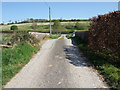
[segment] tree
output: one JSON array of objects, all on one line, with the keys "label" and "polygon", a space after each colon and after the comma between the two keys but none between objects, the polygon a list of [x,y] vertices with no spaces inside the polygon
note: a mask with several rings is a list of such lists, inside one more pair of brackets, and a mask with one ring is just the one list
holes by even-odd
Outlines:
[{"label": "tree", "polygon": [[4,23],[1,23],[0,25],[4,25]]},{"label": "tree", "polygon": [[32,25],[32,29],[35,29],[33,30],[37,29],[37,23],[34,21]]},{"label": "tree", "polygon": [[62,27],[60,21],[59,20],[55,20],[54,23],[53,28],[53,32],[61,32]]},{"label": "tree", "polygon": [[13,25],[13,27],[12,25],[10,29],[13,30],[18,30],[18,27],[15,25]]},{"label": "tree", "polygon": [[16,24],[19,22],[15,21],[15,25]]},{"label": "tree", "polygon": [[80,30],[84,30],[85,26],[85,24],[83,23],[76,22],[75,25],[75,29]]}]

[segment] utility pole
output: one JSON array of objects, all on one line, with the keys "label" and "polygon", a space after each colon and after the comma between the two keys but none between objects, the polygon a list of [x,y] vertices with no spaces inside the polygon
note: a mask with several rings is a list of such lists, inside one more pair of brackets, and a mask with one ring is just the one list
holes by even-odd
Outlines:
[{"label": "utility pole", "polygon": [[49,15],[50,27],[50,37],[52,35],[51,26],[51,17],[50,6],[49,8]]}]

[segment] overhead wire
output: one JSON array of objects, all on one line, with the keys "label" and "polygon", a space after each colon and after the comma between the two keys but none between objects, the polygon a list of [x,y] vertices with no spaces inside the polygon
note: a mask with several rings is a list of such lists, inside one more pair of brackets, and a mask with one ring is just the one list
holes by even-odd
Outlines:
[{"label": "overhead wire", "polygon": [[48,8],[49,8],[49,7],[48,3],[44,0],[43,1]]},{"label": "overhead wire", "polygon": [[48,8],[50,8],[51,12],[51,16],[53,17],[50,18],[54,18],[54,15],[53,12],[54,14],[53,9],[52,5],[49,4],[51,3],[49,3],[44,0],[43,1]]}]

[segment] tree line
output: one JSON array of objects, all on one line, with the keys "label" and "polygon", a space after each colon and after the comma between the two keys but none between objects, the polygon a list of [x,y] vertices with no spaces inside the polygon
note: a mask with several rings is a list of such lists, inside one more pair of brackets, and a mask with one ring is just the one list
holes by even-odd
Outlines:
[{"label": "tree line", "polygon": [[[17,20],[19,21],[14,21],[14,22],[11,20],[8,21],[7,25],[14,24],[28,23],[39,22],[49,22],[49,20],[45,19],[37,19],[29,18],[31,19],[27,19],[22,21]],[[55,21],[66,22],[70,22],[83,21],[91,21],[88,19],[72,19],[68,20],[64,19],[53,19],[50,21],[54,22]],[[0,25],[4,25],[4,23],[3,21]]]}]

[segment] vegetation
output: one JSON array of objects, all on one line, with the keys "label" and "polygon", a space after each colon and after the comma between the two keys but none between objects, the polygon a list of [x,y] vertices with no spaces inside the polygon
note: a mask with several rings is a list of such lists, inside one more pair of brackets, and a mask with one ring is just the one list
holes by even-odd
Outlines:
[{"label": "vegetation", "polygon": [[66,37],[69,39],[71,39],[71,34],[67,34]]},{"label": "vegetation", "polygon": [[88,59],[95,67],[104,77],[105,81],[107,82],[110,87],[111,85],[111,89],[112,88],[120,89],[120,68],[116,67],[115,65],[108,62],[109,61],[103,58],[104,57],[99,56],[94,53],[91,52],[91,48],[89,46],[87,42],[83,41],[78,37],[74,37],[73,40],[75,41],[79,48],[85,55]]},{"label": "vegetation", "polygon": [[77,22],[74,24],[70,24],[70,23],[66,25],[65,26],[66,29],[69,29],[74,31],[75,30],[88,30],[90,27],[91,26],[87,23],[81,23]]},{"label": "vegetation", "polygon": [[54,34],[50,37],[53,39],[57,39],[62,35],[60,34]]},{"label": "vegetation", "polygon": [[[7,25],[15,24],[28,23],[39,22],[37,23],[41,22],[39,23],[44,22],[49,22],[49,20],[45,19],[37,19],[29,18],[29,19],[19,22],[20,21],[11,22],[11,19]],[[52,22],[60,20],[58,21],[63,22],[70,22],[73,21],[71,22],[82,21],[91,21],[88,19],[73,19],[69,20],[61,19],[54,19],[50,21],[52,21]],[[2,23],[1,22],[1,24],[2,24]]]},{"label": "vegetation", "polygon": [[10,34],[12,35],[8,34],[3,35],[3,40],[2,44],[6,44],[13,45],[20,43],[24,41],[32,45],[33,46],[39,43],[41,41],[38,40],[30,34],[27,33],[29,32],[18,32],[20,33]]},{"label": "vegetation", "polygon": [[69,24],[65,25],[65,28],[68,29],[75,30],[75,28],[73,24],[67,23]]},{"label": "vegetation", "polygon": [[18,27],[16,25],[12,25],[14,26],[11,26],[11,30],[18,30]]},{"label": "vegetation", "polygon": [[98,15],[98,17],[94,17],[92,20],[91,27],[89,31],[89,46],[93,49],[92,52],[96,53],[96,54],[105,58],[110,62],[115,64],[119,66],[120,64],[120,27],[119,29],[120,25],[120,11],[113,11],[115,12],[111,12],[108,14],[102,15]]},{"label": "vegetation", "polygon": [[[3,43],[8,43],[9,41],[10,45],[14,46],[11,48],[3,48],[2,51],[2,83],[3,87],[16,73],[18,73],[23,66],[28,63],[31,58],[32,58],[33,54],[37,53],[37,51],[41,48],[37,45],[39,42],[40,41],[36,39],[26,32],[21,33],[23,32],[19,33],[18,33],[11,35],[7,35],[3,35],[3,37],[4,41],[5,40],[7,41]],[[8,36],[8,38],[8,39],[5,39],[4,38],[7,38],[7,37]]]},{"label": "vegetation", "polygon": [[2,44],[4,45],[8,45],[10,41],[12,38],[13,34],[3,34],[2,37]]},{"label": "vegetation", "polygon": [[35,22],[33,22],[32,27],[33,30],[36,30],[37,28],[37,23]]},{"label": "vegetation", "polygon": [[[19,24],[17,25],[19,29],[19,31],[35,31],[44,32],[48,32],[49,34],[50,28],[49,24],[47,25],[40,25],[40,24],[35,22],[33,25],[33,23],[25,24],[26,23],[22,24]],[[75,28],[75,22],[61,23],[60,22],[59,21],[55,21],[55,22],[59,22],[59,23],[57,24],[59,24],[57,28],[55,25],[54,26],[52,22],[52,32],[55,33],[60,33],[58,32],[62,33],[73,32],[74,30],[78,30],[79,32],[79,30]],[[88,30],[89,28],[89,21],[80,21],[79,24],[84,25],[80,27],[84,27],[84,30]],[[12,25],[2,25],[2,31],[10,31],[10,26]]]},{"label": "vegetation", "polygon": [[60,33],[62,31],[62,27],[60,21],[58,21],[58,20],[54,22],[53,27],[53,32]]},{"label": "vegetation", "polygon": [[77,30],[85,30],[86,29],[85,24],[77,22],[76,21],[75,28]]},{"label": "vegetation", "polygon": [[4,23],[1,23],[0,25],[4,25]]}]

